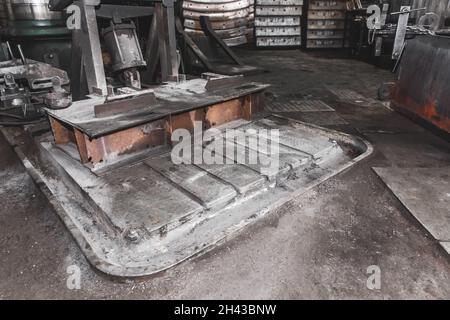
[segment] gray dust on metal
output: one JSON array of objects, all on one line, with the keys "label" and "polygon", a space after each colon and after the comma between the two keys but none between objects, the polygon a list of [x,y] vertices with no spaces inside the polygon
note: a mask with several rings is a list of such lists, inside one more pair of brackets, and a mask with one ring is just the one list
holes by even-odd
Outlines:
[{"label": "gray dust on metal", "polygon": [[[279,166],[268,172],[263,172],[260,166],[232,162],[228,164],[190,164],[174,165],[169,153],[153,156],[137,163],[97,176],[70,155],[53,144],[51,137],[44,137],[40,143],[41,155],[38,159],[25,145],[16,149],[26,167],[34,178],[43,182],[47,193],[62,219],[93,266],[105,273],[116,276],[129,277],[150,275],[171,267],[192,256],[208,250],[234,235],[245,227],[288,201],[368,156],[372,151],[370,144],[358,138],[278,116],[273,116],[250,122],[242,120],[228,124],[226,128],[253,129],[266,129],[259,135],[267,135],[268,129],[279,129]],[[246,150],[238,147],[239,142],[227,140],[225,144],[231,144],[238,150]],[[222,157],[228,156],[225,152]]]}]

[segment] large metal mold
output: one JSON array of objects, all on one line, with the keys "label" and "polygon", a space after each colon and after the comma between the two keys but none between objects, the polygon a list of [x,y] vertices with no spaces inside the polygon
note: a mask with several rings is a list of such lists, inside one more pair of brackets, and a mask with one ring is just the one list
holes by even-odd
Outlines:
[{"label": "large metal mold", "polygon": [[[355,164],[371,154],[372,146],[359,138],[334,131],[276,116],[255,120],[236,120],[216,128],[222,131],[226,128],[251,129],[279,129],[280,165],[273,173],[262,172],[256,167],[234,162],[228,165],[214,164],[192,164],[174,165],[168,150],[149,156],[143,160],[98,176],[85,167],[72,155],[54,144],[51,136],[41,137],[36,148],[32,147],[33,143],[22,143],[16,149],[25,166],[44,191],[91,264],[106,274],[123,277],[134,277],[151,275],[171,267],[191,257],[207,251],[231,237],[244,228],[309,189]],[[19,145],[16,140],[21,137],[4,131],[12,144]],[[227,140],[231,145],[239,142]],[[263,130],[256,134],[264,134]]]}]

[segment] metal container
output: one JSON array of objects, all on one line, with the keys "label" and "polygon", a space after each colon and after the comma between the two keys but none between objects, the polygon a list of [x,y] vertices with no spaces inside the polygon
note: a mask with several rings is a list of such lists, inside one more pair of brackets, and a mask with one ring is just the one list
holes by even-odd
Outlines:
[{"label": "metal container", "polygon": [[420,36],[408,41],[399,66],[397,76],[398,77],[392,92],[392,104],[394,108],[405,111],[423,119],[444,131],[450,134],[450,91],[447,86],[450,82],[450,38],[438,36]]}]

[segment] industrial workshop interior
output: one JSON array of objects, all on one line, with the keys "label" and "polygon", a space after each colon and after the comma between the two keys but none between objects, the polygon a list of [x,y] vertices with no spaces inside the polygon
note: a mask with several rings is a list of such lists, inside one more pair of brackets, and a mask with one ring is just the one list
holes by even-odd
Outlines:
[{"label": "industrial workshop interior", "polygon": [[0,0],[0,300],[170,300],[174,304],[160,304],[171,319],[194,317],[280,316],[286,309],[285,300],[450,300],[450,0],[119,0]]}]

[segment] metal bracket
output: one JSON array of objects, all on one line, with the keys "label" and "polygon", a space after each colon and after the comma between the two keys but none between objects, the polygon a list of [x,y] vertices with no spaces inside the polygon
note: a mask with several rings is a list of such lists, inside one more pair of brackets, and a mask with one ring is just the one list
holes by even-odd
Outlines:
[{"label": "metal bracket", "polygon": [[401,53],[405,40],[410,12],[412,12],[410,6],[401,6],[400,12],[398,13],[393,13],[395,14],[399,14],[399,20],[398,18],[397,28],[392,56],[392,59],[397,59],[400,57]]}]

